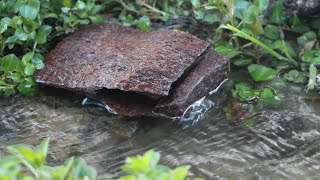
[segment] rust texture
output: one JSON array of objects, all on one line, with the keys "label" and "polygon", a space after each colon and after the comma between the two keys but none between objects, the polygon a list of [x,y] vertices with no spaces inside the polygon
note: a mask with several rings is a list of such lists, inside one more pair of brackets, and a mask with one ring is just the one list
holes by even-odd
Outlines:
[{"label": "rust texture", "polygon": [[60,42],[46,57],[46,67],[35,75],[38,82],[56,87],[80,90],[88,90],[95,91],[103,88],[112,89],[117,89],[125,91],[133,91],[141,93],[145,93],[153,97],[158,97],[167,96],[172,85],[185,71],[189,67],[196,63],[195,60],[199,56],[208,48],[210,44],[191,35],[185,32],[168,30],[154,31],[146,33],[135,29],[122,27],[105,23],[105,24],[92,25],[74,32]]},{"label": "rust texture", "polygon": [[142,32],[138,30],[109,24],[101,24],[90,26],[79,30],[66,37],[46,56],[46,67],[38,72],[35,76],[37,81],[45,85],[66,89],[83,94],[107,106],[119,115],[131,117],[138,116],[154,116],[163,115],[172,117],[181,116],[187,107],[217,87],[226,77],[229,71],[229,62],[227,58],[216,54],[213,50],[208,48],[210,44],[187,33],[179,31],[164,30],[149,32]]}]

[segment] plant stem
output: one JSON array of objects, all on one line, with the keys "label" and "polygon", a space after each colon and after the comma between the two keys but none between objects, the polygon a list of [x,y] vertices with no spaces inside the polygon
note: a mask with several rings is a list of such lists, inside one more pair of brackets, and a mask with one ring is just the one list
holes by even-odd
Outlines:
[{"label": "plant stem", "polygon": [[[226,0],[226,2],[225,2],[228,9],[229,13],[228,12],[229,16],[230,22],[232,26],[235,26],[234,19],[234,0]],[[236,35],[234,38],[235,43],[238,48],[240,48],[240,44],[238,39]]]},{"label": "plant stem", "polygon": [[157,13],[164,15],[168,14],[167,13],[162,11],[158,9],[153,7],[150,5],[146,3],[144,2],[146,1],[141,0],[137,0],[136,2],[141,5],[144,6],[154,12]]},{"label": "plant stem", "polygon": [[257,39],[241,31],[233,26],[229,24],[227,24],[227,27],[232,31],[236,33],[240,36],[251,41],[261,47],[274,56],[280,60],[284,60],[289,62],[295,65],[298,65],[297,62],[291,59],[286,58],[281,55],[263,43]]},{"label": "plant stem", "polygon": [[1,34],[0,35],[0,58],[4,57],[3,56],[4,46],[5,46],[3,38]]},{"label": "plant stem", "polygon": [[139,14],[139,12],[129,7],[125,4],[123,0],[117,0],[117,2],[119,2],[126,10],[131,11],[137,14]]}]

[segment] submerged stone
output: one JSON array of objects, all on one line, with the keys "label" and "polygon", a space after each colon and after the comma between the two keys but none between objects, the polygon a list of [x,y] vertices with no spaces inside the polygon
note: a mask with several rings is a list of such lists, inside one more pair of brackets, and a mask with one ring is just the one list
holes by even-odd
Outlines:
[{"label": "submerged stone", "polygon": [[66,89],[83,94],[106,105],[115,113],[126,116],[156,116],[156,114],[163,114],[171,116],[180,116],[187,107],[193,102],[202,97],[219,85],[222,80],[226,78],[229,66],[228,59],[218,55],[213,51],[209,49],[210,43],[199,39],[194,36],[182,31],[165,30],[145,32],[135,29],[108,24],[98,24],[83,28],[72,33],[62,40],[46,57],[46,67],[35,74],[37,82],[50,86]]}]

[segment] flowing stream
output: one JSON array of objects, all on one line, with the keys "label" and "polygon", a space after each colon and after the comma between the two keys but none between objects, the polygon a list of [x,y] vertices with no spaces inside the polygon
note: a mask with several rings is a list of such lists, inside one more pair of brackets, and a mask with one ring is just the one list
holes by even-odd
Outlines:
[{"label": "flowing stream", "polygon": [[20,143],[36,145],[45,137],[51,137],[48,161],[51,165],[59,164],[71,156],[81,156],[91,165],[97,168],[101,179],[109,177],[118,177],[121,173],[120,168],[126,157],[141,154],[150,149],[154,149],[162,153],[161,163],[173,167],[184,164],[192,165],[191,176],[208,179],[318,179],[320,175],[320,106],[319,99],[313,99],[312,94],[303,93],[303,87],[287,83],[277,88],[283,100],[280,106],[262,109],[257,116],[253,116],[250,124],[240,123],[235,124],[226,118],[223,108],[232,97],[232,90],[234,81],[240,74],[234,74],[219,90],[208,97],[194,110],[199,113],[187,115],[182,122],[162,119],[126,119],[119,117],[110,117],[101,109],[94,107],[85,107],[81,106],[82,99],[72,94],[52,89],[42,89],[40,95],[36,97],[29,97],[17,96],[13,98],[0,100],[0,155],[5,155],[5,146]]}]

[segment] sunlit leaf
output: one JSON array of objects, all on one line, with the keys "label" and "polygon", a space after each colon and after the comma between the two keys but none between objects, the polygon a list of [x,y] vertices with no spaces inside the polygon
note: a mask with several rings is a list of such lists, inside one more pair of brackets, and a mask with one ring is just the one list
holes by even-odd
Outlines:
[{"label": "sunlit leaf", "polygon": [[145,31],[149,31],[151,27],[151,23],[150,19],[146,16],[142,16],[139,20],[138,26],[141,30]]},{"label": "sunlit leaf", "polygon": [[10,72],[11,71],[19,72],[23,72],[23,67],[24,69],[22,61],[20,59],[19,60],[17,56],[13,54],[9,54],[9,55],[3,57],[0,62],[1,68],[1,70],[5,72],[6,73]]},{"label": "sunlit leaf", "polygon": [[38,0],[28,0],[20,6],[19,10],[22,16],[26,18],[35,19],[38,14],[38,13],[40,9],[40,1]]},{"label": "sunlit leaf", "polygon": [[248,68],[250,74],[256,82],[257,81],[264,81],[269,80],[275,78],[277,74],[276,70],[266,67],[262,65],[254,64],[250,64]]}]

